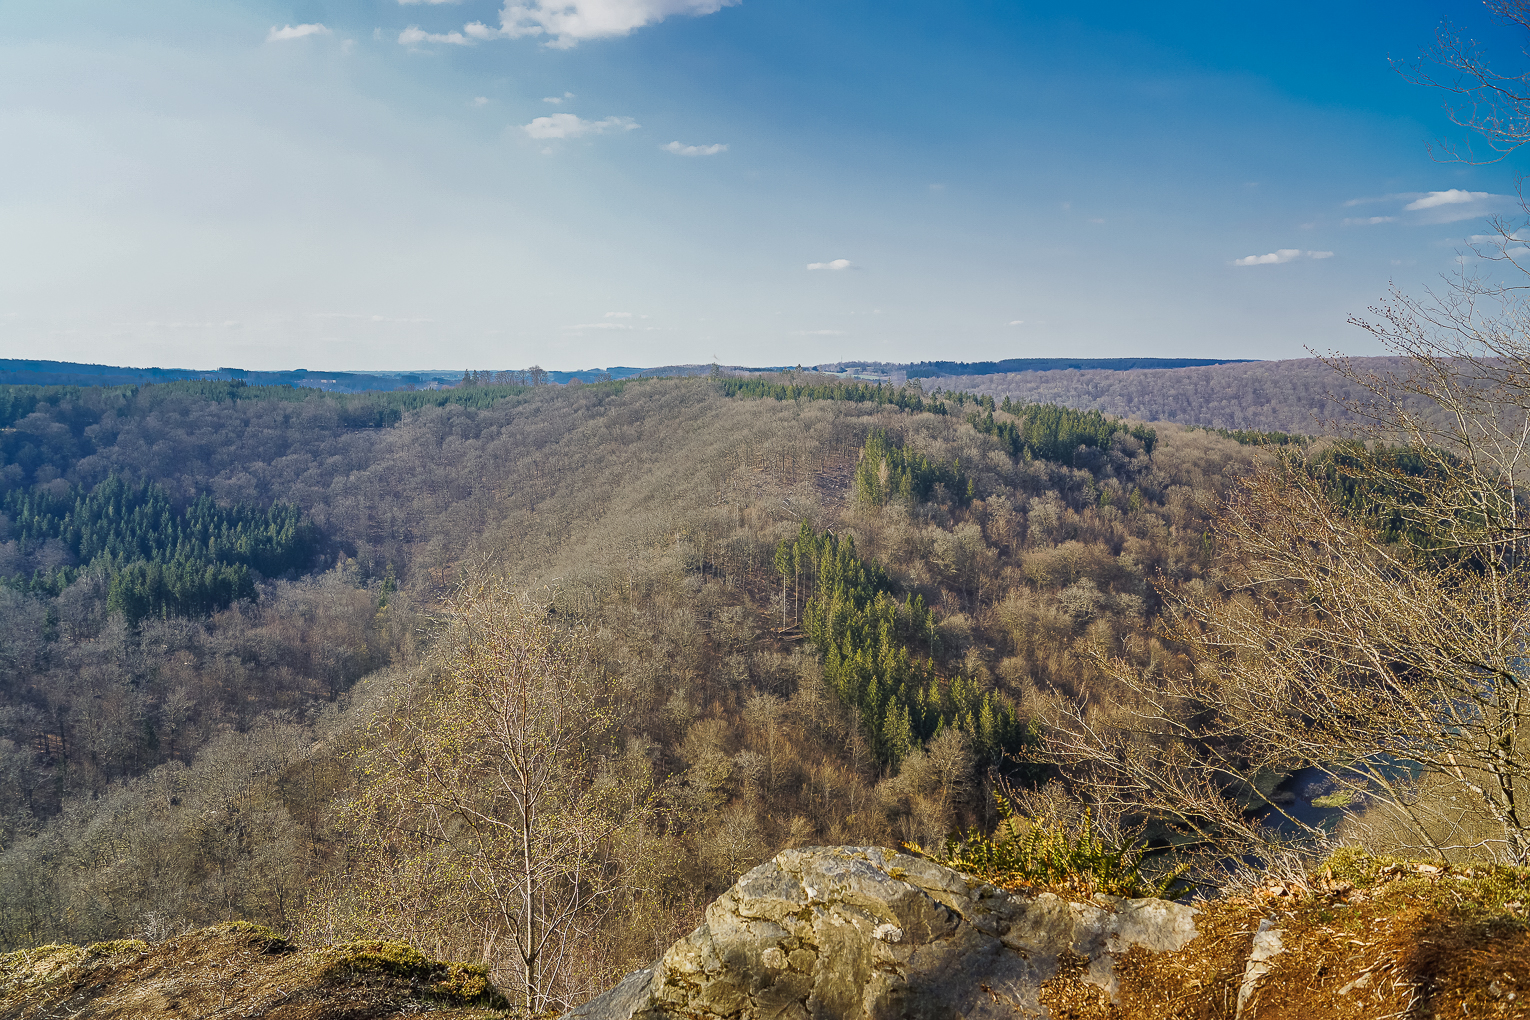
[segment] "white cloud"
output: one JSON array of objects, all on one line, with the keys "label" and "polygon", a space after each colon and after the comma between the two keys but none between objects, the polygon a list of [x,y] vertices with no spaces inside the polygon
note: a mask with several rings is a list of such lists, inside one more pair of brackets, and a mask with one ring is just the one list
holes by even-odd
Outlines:
[{"label": "white cloud", "polygon": [[822,330],[798,331],[794,331],[792,335],[803,336],[832,336],[845,335],[845,331],[828,329],[820,329]]},{"label": "white cloud", "polygon": [[570,330],[591,329],[616,330],[633,330],[637,328],[633,325],[627,323],[603,321],[594,323],[578,324],[565,328]]},{"label": "white cloud", "polygon": [[273,26],[266,37],[267,42],[283,41],[297,39],[313,35],[327,35],[332,34],[330,29],[320,23],[306,23],[297,25],[286,25],[279,29]]},{"label": "white cloud", "polygon": [[1391,216],[1374,216],[1370,217],[1364,217],[1346,218],[1342,220],[1342,225],[1346,226],[1369,225],[1374,225],[1384,223],[1395,222],[1397,217]]},{"label": "white cloud", "polygon": [[632,318],[635,313],[629,312],[604,312],[606,318]]},{"label": "white cloud", "polygon": [[1465,204],[1494,197],[1489,192],[1472,192],[1459,189],[1451,189],[1446,191],[1430,192],[1404,206],[1405,211],[1417,211],[1447,205]]},{"label": "white cloud", "polygon": [[1015,326],[1019,325],[1024,324],[1024,320],[1013,320],[1006,323],[1010,326]]},{"label": "white cloud", "polygon": [[456,31],[445,33],[428,33],[415,26],[409,26],[398,37],[398,44],[411,46],[423,43],[440,43],[458,45],[471,45],[472,41]]},{"label": "white cloud", "polygon": [[673,141],[660,148],[676,155],[685,156],[708,156],[727,151],[729,145],[723,144],[714,144],[702,146],[692,145],[685,145],[677,141]]},{"label": "white cloud", "polygon": [[521,128],[533,139],[557,139],[572,138],[615,131],[629,131],[641,127],[631,117],[608,117],[601,120],[587,120],[572,114],[559,114],[536,118]]},{"label": "white cloud", "polygon": [[853,264],[848,260],[843,258],[825,262],[817,262],[808,264],[806,268],[811,271],[822,270],[831,270],[836,271],[845,270],[853,267]]},{"label": "white cloud", "polygon": [[470,101],[472,106],[481,107],[487,104],[489,101],[487,97],[479,96]]},{"label": "white cloud", "polygon": [[562,49],[571,48],[583,40],[627,35],[636,29],[661,21],[670,16],[703,16],[737,4],[742,0],[530,0],[529,4],[510,1],[501,10],[499,28],[492,28],[480,22],[470,23],[464,30],[476,38],[517,38],[528,36],[545,38],[547,46]]},{"label": "white cloud", "polygon": [[1253,255],[1234,260],[1233,265],[1240,266],[1247,266],[1271,264],[1279,264],[1302,258],[1308,258],[1318,260],[1334,257],[1334,253],[1330,251],[1305,251],[1298,249],[1280,249],[1274,252],[1263,255]]},{"label": "white cloud", "polygon": [[571,92],[566,92],[560,97],[544,97],[542,101],[549,104],[560,105],[566,100],[575,98],[575,94]]},{"label": "white cloud", "polygon": [[398,0],[399,5],[411,5],[424,3],[430,5],[436,5],[459,2],[459,0]]}]

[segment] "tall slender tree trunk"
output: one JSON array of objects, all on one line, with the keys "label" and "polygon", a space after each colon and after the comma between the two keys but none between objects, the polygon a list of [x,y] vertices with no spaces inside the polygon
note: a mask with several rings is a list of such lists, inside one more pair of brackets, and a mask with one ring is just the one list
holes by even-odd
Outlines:
[{"label": "tall slender tree trunk", "polygon": [[528,1016],[537,1012],[540,989],[540,958],[537,926],[535,866],[531,846],[531,835],[534,813],[531,808],[523,808],[521,838],[522,846],[524,933],[523,955],[525,984],[523,1005]]}]

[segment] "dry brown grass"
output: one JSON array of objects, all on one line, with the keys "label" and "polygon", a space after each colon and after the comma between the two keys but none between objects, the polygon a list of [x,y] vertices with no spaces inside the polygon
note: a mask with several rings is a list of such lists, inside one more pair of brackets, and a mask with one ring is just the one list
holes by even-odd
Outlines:
[{"label": "dry brown grass", "polygon": [[299,950],[267,929],[236,922],[192,933],[153,946],[129,940],[85,946],[56,945],[0,955],[0,1020],[71,1017],[89,1020],[168,1020],[188,1017],[257,1016],[280,1020],[376,1020],[424,1012],[455,1020],[508,1015],[490,1006],[504,1001],[483,983],[481,969],[430,961],[408,947],[385,943],[312,951]]},{"label": "dry brown grass", "polygon": [[1261,922],[1268,920],[1281,931],[1284,948],[1244,1009],[1242,1020],[1419,1020],[1436,1017],[1530,1017],[1530,925],[1524,904],[1530,901],[1530,870],[1492,867],[1456,868],[1346,853],[1305,883],[1273,882],[1251,896],[1204,902],[1197,918],[1198,936],[1180,951],[1156,956],[1136,947],[1115,962],[1120,989],[1115,1002],[1082,980],[1082,965],[1066,969],[1044,987],[1042,1001],[1058,1020],[1234,1020],[1246,962]]}]

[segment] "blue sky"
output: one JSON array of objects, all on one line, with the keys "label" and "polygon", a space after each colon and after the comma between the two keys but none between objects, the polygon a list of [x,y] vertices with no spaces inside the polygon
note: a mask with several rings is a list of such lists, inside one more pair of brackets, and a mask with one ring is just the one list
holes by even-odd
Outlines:
[{"label": "blue sky", "polygon": [[1431,160],[1428,141],[1451,134],[1439,95],[1400,80],[1387,58],[1415,56],[1445,17],[1488,39],[1506,38],[1473,3],[1184,4],[901,3],[894,0],[537,0],[220,2],[9,0],[0,18],[0,355],[147,365],[266,368],[579,367],[713,361],[744,364],[1059,356],[1302,357],[1306,349],[1376,352],[1347,319],[1385,296],[1390,280],[1413,292],[1437,280],[1487,213],[1512,211],[1516,160],[1477,168]]}]

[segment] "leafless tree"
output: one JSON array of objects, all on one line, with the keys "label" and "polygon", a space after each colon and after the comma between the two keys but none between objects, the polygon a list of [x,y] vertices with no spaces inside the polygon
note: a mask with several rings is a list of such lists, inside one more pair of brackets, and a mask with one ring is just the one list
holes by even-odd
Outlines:
[{"label": "leafless tree", "polygon": [[[537,1014],[560,1005],[559,987],[581,942],[599,922],[615,876],[613,844],[641,798],[611,798],[598,782],[601,762],[598,745],[610,722],[600,707],[590,672],[577,644],[555,632],[541,608],[510,592],[481,588],[460,595],[454,608],[460,622],[446,657],[444,682],[423,712],[404,713],[393,722],[397,730],[378,742],[367,766],[369,783],[355,810],[370,820],[373,851],[390,861],[393,875],[430,876],[438,912],[478,931],[488,957],[501,940],[509,942],[525,1010]],[[613,812],[608,806],[625,801],[629,810]]]},{"label": "leafless tree", "polygon": [[[1530,142],[1530,72],[1502,73],[1494,68],[1484,47],[1474,39],[1463,36],[1458,28],[1446,22],[1438,30],[1434,44],[1416,61],[1394,61],[1394,65],[1406,80],[1442,90],[1454,99],[1445,106],[1452,122],[1482,137],[1493,155],[1484,159],[1448,140],[1437,144],[1434,151],[1448,161],[1476,163],[1499,161]],[[1530,3],[1525,0],[1486,0],[1483,5],[1498,22],[1510,28],[1530,33]]]}]

